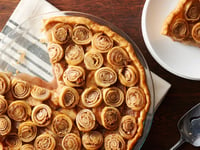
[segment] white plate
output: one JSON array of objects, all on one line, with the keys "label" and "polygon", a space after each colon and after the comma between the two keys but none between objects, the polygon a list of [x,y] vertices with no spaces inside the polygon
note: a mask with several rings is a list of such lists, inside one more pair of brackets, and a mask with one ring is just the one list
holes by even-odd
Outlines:
[{"label": "white plate", "polygon": [[170,72],[180,77],[193,80],[200,80],[200,48],[196,47],[189,46],[176,42],[173,41],[168,37],[160,34],[162,26],[163,23],[167,16],[176,6],[178,2],[178,0],[146,0],[143,10],[142,17],[142,32],[144,39],[144,40],[149,51],[156,61],[163,67]]}]

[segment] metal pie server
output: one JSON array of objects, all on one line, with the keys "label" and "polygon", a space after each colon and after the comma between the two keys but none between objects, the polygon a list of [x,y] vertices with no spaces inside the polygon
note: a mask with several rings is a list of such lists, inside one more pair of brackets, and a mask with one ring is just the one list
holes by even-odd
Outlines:
[{"label": "metal pie server", "polygon": [[191,144],[196,147],[200,146],[200,103],[193,107],[181,117],[177,124],[179,132],[180,132],[180,138],[178,142],[172,147],[171,146],[170,150],[174,150],[176,149],[185,142],[187,142]]}]

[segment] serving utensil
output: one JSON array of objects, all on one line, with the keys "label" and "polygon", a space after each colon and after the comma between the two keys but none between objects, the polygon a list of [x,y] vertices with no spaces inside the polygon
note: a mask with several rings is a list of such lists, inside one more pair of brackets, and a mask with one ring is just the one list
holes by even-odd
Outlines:
[{"label": "serving utensil", "polygon": [[177,126],[180,133],[180,138],[178,142],[172,147],[171,146],[170,150],[174,150],[178,148],[180,146],[185,142],[187,142],[191,144],[196,147],[199,147],[200,145],[200,103],[193,107],[187,112],[182,116],[178,122]]},{"label": "serving utensil", "polygon": [[196,147],[200,146],[200,103],[193,107],[181,117],[177,124],[179,132],[180,132],[180,138],[178,142],[172,147],[171,148],[170,150],[174,150],[176,149],[185,142],[187,142],[191,144]]}]

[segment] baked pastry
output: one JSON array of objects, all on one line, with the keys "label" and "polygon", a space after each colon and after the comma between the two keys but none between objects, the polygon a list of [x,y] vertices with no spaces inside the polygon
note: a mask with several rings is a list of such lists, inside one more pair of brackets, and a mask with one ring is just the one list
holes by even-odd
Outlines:
[{"label": "baked pastry", "polygon": [[[103,138],[105,149],[111,149],[104,143],[109,143],[109,139],[114,137],[125,146],[120,149],[132,149],[142,133],[144,120],[150,104],[150,97],[146,81],[144,69],[137,57],[131,44],[122,37],[105,26],[100,25],[84,17],[66,16],[59,16],[57,17],[53,17],[44,21],[44,26],[43,30],[45,34],[48,45],[55,44],[60,45],[57,47],[62,47],[62,53],[57,50],[62,58],[55,62],[51,61],[56,79],[59,87],[66,87],[75,89],[77,92],[71,93],[70,96],[62,96],[66,99],[58,102],[64,108],[62,104],[64,101],[68,103],[73,101],[69,108],[79,109],[77,112],[76,123],[78,130],[82,133],[88,133],[81,136],[82,142],[82,147],[87,148],[93,142],[85,138],[86,134],[88,136],[93,132],[102,131],[103,137],[107,136],[104,140]],[[116,135],[109,136],[112,132],[116,132]],[[62,41],[55,40],[55,36]],[[66,33],[62,31],[67,27]],[[76,99],[80,99],[77,104]],[[51,53],[49,53],[50,59],[51,57]]]},{"label": "baked pastry", "polygon": [[168,36],[175,41],[177,41],[186,44],[195,46],[200,47],[200,33],[199,35],[200,27],[199,23],[200,19],[200,1],[198,0],[179,0],[179,1],[176,7],[167,17],[163,24],[161,33],[164,35]]},{"label": "baked pastry", "polygon": [[[142,134],[143,130],[143,124],[151,102],[144,69],[137,57],[131,44],[122,37],[105,26],[100,25],[84,17],[66,16],[59,16],[44,20],[43,30],[46,36],[47,48],[52,66],[56,82],[56,86],[41,80],[41,79],[24,74],[13,75],[6,73],[0,73],[0,121],[1,119],[0,128],[0,140],[5,148],[24,149],[34,149],[41,150],[46,149],[50,150],[57,149],[70,149],[74,150],[87,149],[104,149],[109,150],[113,148],[115,149],[128,150],[132,149]],[[12,139],[8,138],[12,135]]]}]

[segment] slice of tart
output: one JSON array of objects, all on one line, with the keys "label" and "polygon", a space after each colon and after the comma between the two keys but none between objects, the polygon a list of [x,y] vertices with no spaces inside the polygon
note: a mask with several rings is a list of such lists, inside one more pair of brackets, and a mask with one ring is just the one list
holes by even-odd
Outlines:
[{"label": "slice of tart", "polygon": [[200,18],[200,1],[198,0],[179,0],[179,1],[175,9],[169,14],[164,22],[161,33],[164,35],[168,36],[175,41],[181,42],[185,44],[191,45],[199,47],[200,45],[200,22],[199,24]]}]

